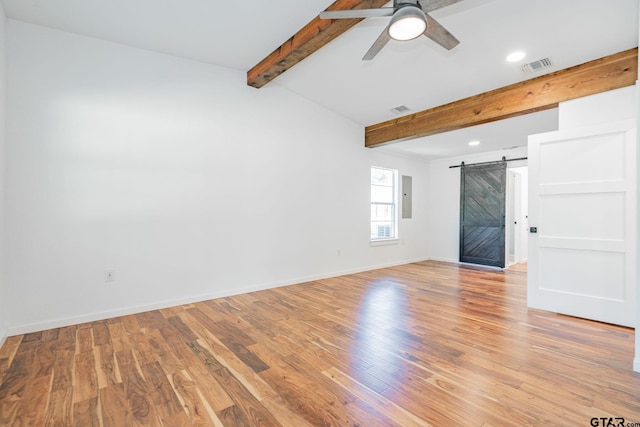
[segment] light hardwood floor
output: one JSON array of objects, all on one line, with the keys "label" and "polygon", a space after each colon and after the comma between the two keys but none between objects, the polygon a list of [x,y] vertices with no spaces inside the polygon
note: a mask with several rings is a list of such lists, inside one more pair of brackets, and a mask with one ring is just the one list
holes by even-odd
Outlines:
[{"label": "light hardwood floor", "polygon": [[119,426],[363,426],[589,426],[591,418],[624,418],[626,423],[640,423],[640,375],[632,372],[634,330],[533,310],[526,310],[526,275],[521,271],[487,271],[438,262],[424,262],[203,302],[8,338],[0,353],[0,425]]}]

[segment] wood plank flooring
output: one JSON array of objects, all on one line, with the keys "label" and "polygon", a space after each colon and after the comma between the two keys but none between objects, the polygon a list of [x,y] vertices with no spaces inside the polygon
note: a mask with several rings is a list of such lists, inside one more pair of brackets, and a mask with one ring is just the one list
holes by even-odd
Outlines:
[{"label": "wood plank flooring", "polygon": [[624,418],[626,423],[640,423],[640,375],[632,372],[634,330],[533,310],[526,310],[526,274],[519,270],[490,271],[437,262],[423,262],[214,300],[8,338],[0,353],[0,425],[7,426],[367,426],[589,426],[592,418]]}]

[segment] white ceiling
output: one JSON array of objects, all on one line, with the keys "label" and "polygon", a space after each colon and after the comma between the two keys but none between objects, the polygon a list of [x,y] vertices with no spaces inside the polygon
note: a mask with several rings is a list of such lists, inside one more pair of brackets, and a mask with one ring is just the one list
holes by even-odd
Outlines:
[{"label": "white ceiling", "polygon": [[[431,14],[460,40],[461,44],[451,51],[445,50],[424,37],[408,42],[391,41],[372,62],[359,60],[386,25],[388,18],[372,18],[362,22],[267,85],[280,85],[322,105],[364,126],[397,117],[390,109],[401,104],[418,111],[535,77],[540,74],[525,74],[520,71],[521,64],[548,57],[554,65],[546,73],[635,47],[638,43],[638,0],[465,0]],[[208,0],[1,0],[9,18],[223,66],[247,71],[329,5],[332,0],[250,0],[225,2]],[[552,110],[522,117],[386,146],[385,150],[430,157],[441,157],[526,144],[526,134],[557,129],[557,114]],[[506,55],[515,50],[525,50],[528,56],[520,63],[510,64],[505,61]],[[481,140],[481,147],[468,147],[467,142],[473,139]]]}]

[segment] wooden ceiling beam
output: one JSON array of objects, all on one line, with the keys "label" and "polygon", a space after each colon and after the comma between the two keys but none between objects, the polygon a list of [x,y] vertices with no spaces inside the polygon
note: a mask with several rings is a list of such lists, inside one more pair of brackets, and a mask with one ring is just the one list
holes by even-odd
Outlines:
[{"label": "wooden ceiling beam", "polygon": [[[322,19],[316,17],[274,51],[247,72],[247,85],[258,88],[263,86],[336,38],[361,21],[363,19]],[[368,8],[376,8],[384,6],[389,0],[337,0],[325,10],[363,9]]]},{"label": "wooden ceiling beam", "polygon": [[417,138],[450,131],[557,107],[560,102],[628,86],[634,85],[638,75],[638,49],[635,48],[579,65],[447,104],[391,120],[365,127],[365,147],[374,147],[398,141]]}]

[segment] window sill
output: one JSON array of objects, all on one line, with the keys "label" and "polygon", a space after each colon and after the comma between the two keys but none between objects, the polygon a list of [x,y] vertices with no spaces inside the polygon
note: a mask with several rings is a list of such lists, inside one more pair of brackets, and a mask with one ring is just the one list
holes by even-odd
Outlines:
[{"label": "window sill", "polygon": [[392,239],[386,239],[370,240],[370,246],[372,247],[383,246],[392,245],[396,245],[400,243],[400,240],[396,238]]}]

